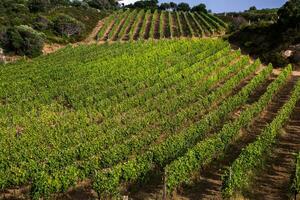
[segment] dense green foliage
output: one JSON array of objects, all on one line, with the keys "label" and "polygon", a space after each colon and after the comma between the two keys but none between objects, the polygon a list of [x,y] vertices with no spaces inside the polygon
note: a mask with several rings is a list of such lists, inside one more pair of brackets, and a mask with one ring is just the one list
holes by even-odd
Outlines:
[{"label": "dense green foliage", "polygon": [[[124,181],[134,181],[140,179],[156,165],[162,166],[181,155],[203,138],[207,137],[207,133],[212,129],[211,124],[221,125],[233,111],[243,104],[247,95],[243,92],[228,98],[240,82],[255,71],[258,65],[250,65],[249,58],[242,56],[239,51],[231,51],[228,43],[218,40],[181,40],[168,40],[128,43],[120,43],[88,46],[68,47],[50,55],[40,57],[29,62],[23,61],[8,65],[1,69],[0,117],[1,121],[0,154],[0,185],[1,189],[27,184],[31,184],[31,194],[33,198],[46,197],[54,193],[64,192],[81,180],[92,179],[94,188],[100,195],[110,195],[118,192],[119,185]],[[253,81],[243,89],[248,93],[259,85],[259,81]],[[22,74],[13,71],[25,70]],[[112,170],[102,170],[107,168]]]},{"label": "dense green foliage", "polygon": [[282,25],[288,27],[296,27],[296,25],[299,29],[300,23],[300,0],[289,0],[284,6],[278,10],[279,22]]},{"label": "dense green foliage", "polygon": [[33,57],[41,55],[45,36],[43,34],[36,31],[30,27],[25,25],[20,25],[10,29],[7,32],[7,39],[8,37],[7,43],[3,43],[3,47],[14,50],[17,54],[22,55],[27,55]]},{"label": "dense green foliage", "polygon": [[207,13],[206,5],[202,3],[199,4],[194,6],[191,8],[189,4],[185,2],[181,2],[177,4],[178,3],[172,2],[164,2],[159,5],[158,6],[159,1],[157,0],[138,0],[140,1],[136,1],[132,4],[131,4],[124,6],[125,8],[136,9],[142,9],[149,10],[153,11],[159,9],[157,10],[179,11],[188,12],[186,11],[198,12],[202,12]]},{"label": "dense green foliage", "polygon": [[[236,27],[232,28],[235,32],[229,37],[229,41],[239,46],[248,53],[261,59],[265,63],[271,62],[275,67],[284,66],[294,61],[293,57],[287,58],[283,56],[283,51],[287,50],[289,46],[299,44],[300,40],[300,0],[294,0],[290,1],[287,1],[283,7],[279,9],[263,10],[254,10],[243,13],[228,14],[226,17],[221,17],[224,21],[228,22],[230,27]],[[247,24],[250,19],[251,25]],[[239,17],[230,17],[235,15]]]},{"label": "dense green foliage", "polygon": [[[32,57],[40,55],[44,42],[66,43],[79,41],[86,37],[94,28],[99,20],[105,16],[106,12],[103,11],[99,12],[95,9],[88,6],[71,4],[68,0],[50,0],[52,1],[44,0],[34,0],[26,1],[20,0],[16,1],[8,0],[0,1],[0,46],[8,53],[13,52],[20,55],[27,55]],[[34,31],[27,28],[27,32],[32,34],[23,34],[18,36],[21,27],[26,27],[24,26],[31,27]],[[39,35],[44,35],[42,41]],[[34,49],[30,50],[29,51],[29,47]]]},{"label": "dense green foliage", "polygon": [[154,12],[134,9],[135,10],[129,10],[113,14],[104,21],[104,26],[99,30],[98,39],[103,41],[112,40],[129,40],[146,39],[153,38],[151,39],[183,37],[195,37],[210,36],[213,34],[220,34],[226,31],[227,25],[220,19],[208,13],[186,12],[177,11],[173,12],[155,10]]}]

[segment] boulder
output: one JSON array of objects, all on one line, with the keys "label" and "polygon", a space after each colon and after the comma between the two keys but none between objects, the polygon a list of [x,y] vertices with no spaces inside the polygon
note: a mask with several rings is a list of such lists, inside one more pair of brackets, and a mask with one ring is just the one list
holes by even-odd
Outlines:
[{"label": "boulder", "polygon": [[283,52],[283,56],[284,58],[288,58],[292,56],[293,55],[293,51],[291,50],[287,50]]}]

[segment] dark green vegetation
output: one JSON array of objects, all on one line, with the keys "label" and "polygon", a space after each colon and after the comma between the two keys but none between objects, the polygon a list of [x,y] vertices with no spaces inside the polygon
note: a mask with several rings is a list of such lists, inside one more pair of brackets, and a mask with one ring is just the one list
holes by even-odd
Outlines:
[{"label": "dark green vegetation", "polygon": [[[193,180],[195,172],[205,165],[206,166],[226,152],[228,146],[239,137],[239,131],[247,126],[266,109],[271,102],[276,100],[275,96],[284,86],[291,75],[291,67],[286,67],[274,81],[269,79],[272,73],[272,65],[262,68],[260,61],[251,62],[249,57],[243,56],[240,51],[233,51],[228,43],[218,39],[183,39],[139,41],[134,43],[118,43],[88,46],[84,45],[75,48],[67,47],[55,53],[28,61],[19,61],[14,64],[8,64],[0,68],[0,195],[4,195],[10,189],[30,185],[23,191],[26,198],[54,197],[59,193],[64,193],[73,186],[77,185],[82,181],[91,180],[89,185],[101,198],[105,199],[122,194],[128,194],[131,186],[138,183],[146,187],[153,171],[165,176],[166,193],[169,195],[184,183]],[[270,143],[288,118],[299,97],[299,83],[292,95],[285,98],[289,100],[274,120],[257,140],[264,152],[265,143]],[[226,196],[231,195],[235,188],[227,178],[225,182],[230,189],[224,189]],[[260,87],[267,87],[262,93],[256,93]],[[273,138],[265,136],[271,133]],[[249,154],[242,153],[243,158]],[[233,163],[232,172],[235,168]]]},{"label": "dark green vegetation", "polygon": [[7,53],[13,52],[19,55],[26,55],[32,57],[34,57],[41,54],[44,42],[53,43],[51,42],[66,44],[66,43],[79,41],[85,38],[94,28],[100,19],[107,15],[105,11],[99,11],[94,8],[88,6],[88,4],[72,2],[72,3],[67,0],[54,0],[50,1],[46,0],[0,0],[0,47],[4,49]]},{"label": "dark green vegetation", "polygon": [[[256,57],[259,57],[263,62],[267,63],[271,62],[276,67],[284,66],[289,63],[300,63],[299,58],[295,60],[295,57],[283,57],[284,50],[288,50],[292,46],[300,43],[300,0],[290,0],[282,8],[275,10],[260,10],[262,11],[254,10],[248,11],[244,13],[229,14],[220,18],[229,23],[230,31],[236,31],[231,35],[229,37],[229,41],[234,44],[242,48],[246,52]],[[294,54],[300,54],[299,51]],[[248,24],[249,20],[252,24]]]},{"label": "dark green vegetation", "polygon": [[186,11],[198,12],[202,12],[207,13],[206,5],[202,3],[199,4],[192,7],[187,3],[183,2],[176,4],[178,3],[172,2],[166,2],[159,4],[159,1],[157,0],[141,0],[128,5],[124,6],[125,8],[136,9],[142,9],[154,11],[158,9],[159,10],[179,11],[188,12]]},{"label": "dark green vegetation", "polygon": [[202,12],[186,12],[174,11],[172,12],[155,10],[153,13],[151,10],[140,10],[136,9],[132,10],[129,10],[116,12],[104,20],[104,24],[98,35],[98,40],[105,41],[114,41],[121,40],[125,41],[129,40],[148,39],[174,38],[181,37],[201,37],[219,35],[225,32],[227,25],[222,21],[216,17],[210,14]]}]

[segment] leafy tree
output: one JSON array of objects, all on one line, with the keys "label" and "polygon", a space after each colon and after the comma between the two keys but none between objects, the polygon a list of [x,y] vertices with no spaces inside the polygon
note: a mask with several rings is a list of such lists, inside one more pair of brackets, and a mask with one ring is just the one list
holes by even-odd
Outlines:
[{"label": "leafy tree", "polygon": [[53,5],[65,5],[63,6],[70,5],[71,4],[70,0],[50,0],[50,3]]},{"label": "leafy tree", "polygon": [[118,2],[114,0],[84,0],[84,2],[85,2],[90,6],[97,9],[112,9],[117,7],[118,6]]},{"label": "leafy tree", "polygon": [[162,10],[167,10],[171,8],[171,7],[170,3],[160,3],[162,4],[158,7]]},{"label": "leafy tree", "polygon": [[43,34],[36,31],[30,27],[25,25],[21,25],[21,26],[12,27],[8,30],[7,34],[9,39],[9,48],[17,53],[17,54],[22,55],[26,55],[30,57],[35,57],[41,55],[44,43],[44,36]]},{"label": "leafy tree", "polygon": [[284,25],[290,27],[299,27],[300,25],[300,0],[289,0],[291,1],[286,2],[284,6],[278,10],[278,14],[279,18],[278,22],[282,25]]},{"label": "leafy tree", "polygon": [[170,7],[173,11],[177,10],[177,4],[174,2],[170,2]]},{"label": "leafy tree", "polygon": [[249,9],[249,11],[256,11],[258,9],[254,6],[251,6]]},{"label": "leafy tree", "polygon": [[190,11],[190,7],[188,3],[181,2],[183,3],[179,3],[177,6],[177,10],[180,11]]},{"label": "leafy tree", "polygon": [[50,5],[50,1],[48,0],[29,0],[28,2],[28,6],[31,12],[44,12],[48,9]]},{"label": "leafy tree", "polygon": [[85,29],[85,25],[77,20],[68,15],[64,14],[60,14],[54,21],[54,28],[58,34],[68,36],[66,37],[76,36],[80,36]]},{"label": "leafy tree", "polygon": [[192,9],[193,12],[202,12],[207,13],[208,12],[206,8],[206,5],[202,3],[201,4],[194,6]]},{"label": "leafy tree", "polygon": [[141,0],[143,1],[138,1],[133,4],[133,8],[148,9],[149,9],[153,10],[158,8],[158,0]]}]

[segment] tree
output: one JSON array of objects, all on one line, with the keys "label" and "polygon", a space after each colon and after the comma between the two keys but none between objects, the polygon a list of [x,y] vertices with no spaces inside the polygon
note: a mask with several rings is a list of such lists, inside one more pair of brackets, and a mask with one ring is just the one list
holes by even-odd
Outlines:
[{"label": "tree", "polygon": [[249,9],[249,11],[256,11],[258,9],[254,6],[251,6]]},{"label": "tree", "polygon": [[180,11],[190,11],[190,7],[188,3],[181,2],[183,3],[179,3],[177,6],[177,10]]},{"label": "tree", "polygon": [[68,15],[64,14],[60,14],[54,21],[54,28],[59,35],[64,35],[68,37],[75,36],[80,36],[85,29],[85,25],[84,24]]},{"label": "tree", "polygon": [[14,50],[17,54],[22,55],[26,55],[30,57],[35,57],[41,55],[44,44],[44,34],[38,32],[30,27],[25,25],[21,25],[21,26],[12,27],[8,30],[9,46],[10,50]]},{"label": "tree", "polygon": [[133,4],[132,8],[148,9],[154,10],[158,8],[158,0],[141,0],[143,1],[138,1]]},{"label": "tree", "polygon": [[170,3],[160,3],[162,4],[158,7],[162,10],[167,10],[171,8]]},{"label": "tree", "polygon": [[279,18],[278,22],[282,25],[284,25],[290,27],[295,27],[300,26],[300,0],[291,0],[287,2],[286,2],[284,6],[278,10],[278,14]]},{"label": "tree", "polygon": [[174,2],[170,2],[170,9],[174,10],[173,11],[177,10],[177,4]]},{"label": "tree", "polygon": [[56,5],[61,5],[66,6],[71,4],[70,0],[50,0],[50,3],[55,6]]},{"label": "tree", "polygon": [[50,5],[50,1],[48,0],[29,0],[28,3],[28,8],[29,8],[31,12],[45,12],[47,10]]},{"label": "tree", "polygon": [[83,2],[87,3],[89,6],[97,9],[109,9],[116,8],[118,6],[118,2],[114,0],[83,0]]},{"label": "tree", "polygon": [[201,4],[194,6],[192,9],[193,12],[202,12],[207,13],[208,12],[206,8],[206,5],[202,3]]}]

